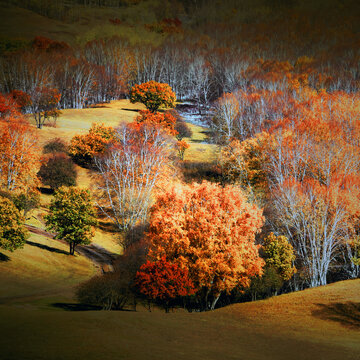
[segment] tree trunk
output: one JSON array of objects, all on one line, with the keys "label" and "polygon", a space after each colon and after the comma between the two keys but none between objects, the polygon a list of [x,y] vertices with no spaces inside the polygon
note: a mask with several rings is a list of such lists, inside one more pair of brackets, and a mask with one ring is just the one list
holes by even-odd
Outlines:
[{"label": "tree trunk", "polygon": [[213,300],[211,304],[211,310],[214,310],[217,302],[220,297],[220,294],[216,296]]}]

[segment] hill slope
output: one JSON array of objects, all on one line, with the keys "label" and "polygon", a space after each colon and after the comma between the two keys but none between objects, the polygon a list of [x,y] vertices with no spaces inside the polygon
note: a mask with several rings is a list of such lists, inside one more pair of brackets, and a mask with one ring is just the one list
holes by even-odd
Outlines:
[{"label": "hill slope", "polygon": [[319,288],[281,296],[264,301],[233,305],[213,312],[201,313],[186,313],[180,310],[174,313],[166,314],[160,311],[146,312],[143,308],[136,312],[70,311],[65,310],[82,310],[73,303],[61,302],[67,299],[48,298],[36,301],[19,301],[9,305],[0,305],[0,346],[3,359],[156,359],[284,359],[327,359],[358,359],[360,351],[360,279],[342,282]]}]

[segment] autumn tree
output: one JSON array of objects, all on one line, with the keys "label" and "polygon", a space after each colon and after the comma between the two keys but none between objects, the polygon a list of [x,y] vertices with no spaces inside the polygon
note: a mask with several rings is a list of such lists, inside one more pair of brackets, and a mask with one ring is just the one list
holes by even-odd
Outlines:
[{"label": "autumn tree", "polygon": [[136,117],[136,122],[140,123],[145,122],[156,125],[159,125],[171,135],[177,135],[177,131],[175,129],[176,119],[171,113],[167,112],[163,113],[157,112],[152,112],[148,110],[144,110],[139,112],[139,116]]},{"label": "autumn tree", "polygon": [[36,175],[39,164],[39,151],[37,137],[30,125],[22,118],[11,117],[6,120],[0,121],[0,187],[10,191],[16,191],[25,190],[37,187]]},{"label": "autumn tree", "polygon": [[115,133],[113,127],[108,127],[103,124],[99,124],[93,123],[87,134],[81,135],[76,135],[72,138],[69,149],[69,154],[73,157],[74,161],[82,165],[91,165],[92,162],[95,156],[97,156],[105,152],[106,148],[114,139],[114,135]]},{"label": "autumn tree", "polygon": [[21,215],[19,211],[15,206],[10,200],[0,196],[0,248],[7,250],[14,251],[15,249],[23,247],[28,236],[28,232],[24,224],[24,219]]},{"label": "autumn tree", "polygon": [[148,82],[133,86],[131,90],[130,97],[130,101],[133,103],[140,102],[144,104],[148,110],[152,112],[156,112],[160,107],[175,107],[176,96],[169,85],[165,83],[160,83],[153,81],[148,81]]},{"label": "autumn tree", "polygon": [[56,119],[59,115],[58,104],[60,102],[61,96],[57,89],[54,88],[44,87],[34,89],[32,93],[30,93],[30,108],[33,114],[36,124],[37,128],[41,129],[46,121],[52,118]]},{"label": "autumn tree", "polygon": [[262,276],[257,276],[252,279],[250,290],[251,295],[253,300],[256,300],[258,295],[264,295],[268,296],[273,295],[277,295],[278,291],[283,287],[284,282],[290,280],[293,275],[296,271],[294,264],[296,256],[295,257],[294,249],[285,236],[277,236],[271,233],[266,237],[264,238],[261,250],[261,254],[265,262],[264,272]]},{"label": "autumn tree", "polygon": [[120,231],[127,231],[139,222],[143,221],[147,218],[148,210],[153,198],[153,194],[161,179],[168,173],[169,157],[171,150],[171,142],[166,131],[160,126],[145,122],[143,123],[123,124],[115,130],[114,143],[104,154],[95,158],[95,164],[97,171],[96,183],[97,191],[97,202],[99,207],[110,220],[114,222]]},{"label": "autumn tree", "polygon": [[93,206],[90,194],[88,190],[81,189],[73,187],[68,188],[62,187],[56,191],[49,207],[50,213],[45,216],[47,230],[55,230],[57,239],[61,239],[69,243],[70,249],[70,255],[74,255],[75,247],[79,244],[89,244],[91,239],[94,235],[93,227],[97,222],[95,216],[96,216],[96,212]]},{"label": "autumn tree", "polygon": [[289,118],[280,123],[271,136],[272,145],[268,154],[268,165],[270,185],[272,195],[273,223],[275,227],[287,236],[294,247],[301,262],[304,278],[311,287],[327,284],[327,275],[335,258],[343,248],[349,233],[353,232],[355,222],[352,214],[356,213],[358,201],[349,201],[357,192],[359,181],[359,170],[360,158],[358,148],[359,127],[354,117],[360,100],[345,94],[320,92],[307,100],[300,110],[303,116]]},{"label": "autumn tree", "polygon": [[170,301],[178,297],[182,297],[190,295],[194,293],[194,288],[192,282],[189,278],[187,268],[181,268],[175,263],[168,262],[165,257],[163,257],[156,262],[147,261],[147,263],[143,264],[136,275],[136,284],[140,292],[141,293],[151,300],[159,300],[164,306],[166,312],[169,312]]},{"label": "autumn tree", "polygon": [[180,160],[184,160],[185,151],[191,146],[184,140],[180,140],[182,141],[177,141],[176,145],[175,146],[178,151],[178,153]]},{"label": "autumn tree", "polygon": [[258,247],[255,243],[255,235],[260,229],[263,223],[262,211],[248,202],[240,189],[232,186],[223,187],[205,181],[201,184],[183,185],[174,186],[158,197],[156,202],[151,210],[150,227],[146,237],[149,244],[149,261],[157,261],[166,256],[167,261],[178,264],[180,268],[188,270],[190,278],[194,285],[199,308],[204,309],[213,309],[222,293],[230,291],[236,287],[248,288],[251,277],[262,273],[263,261],[259,256]]}]

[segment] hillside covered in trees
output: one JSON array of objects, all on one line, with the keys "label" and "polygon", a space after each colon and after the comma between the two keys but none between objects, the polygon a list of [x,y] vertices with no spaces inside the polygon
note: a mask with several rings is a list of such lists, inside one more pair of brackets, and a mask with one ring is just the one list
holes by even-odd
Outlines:
[{"label": "hillside covered in trees", "polygon": [[[258,317],[264,315],[264,328],[279,320],[279,337],[288,316],[294,323],[288,339],[296,348],[302,342],[309,344],[309,352],[294,359],[328,353],[324,350],[338,326],[347,328],[346,335],[332,347],[334,357],[343,346],[350,358],[360,350],[353,339],[359,324],[358,294],[350,289],[359,287],[360,263],[360,6],[356,0],[313,1],[281,0],[202,1],[198,0],[57,0],[0,0],[0,286],[0,311],[26,303],[31,311],[20,316],[42,318],[42,311],[87,310],[94,317],[99,309],[130,311],[126,321],[132,325],[131,316],[145,311],[154,312],[154,321],[162,323],[157,311],[174,312],[186,322],[186,310],[194,323],[220,318],[223,329],[230,313],[245,324],[267,344],[270,333],[258,334],[252,327],[261,326]],[[299,300],[304,295],[305,321],[311,326],[319,348],[308,339],[287,299]],[[247,358],[283,358],[259,350]],[[152,321],[149,313],[142,321]],[[268,305],[276,315],[270,317]],[[93,321],[85,315],[81,321]],[[327,330],[321,335],[321,323]]]}]

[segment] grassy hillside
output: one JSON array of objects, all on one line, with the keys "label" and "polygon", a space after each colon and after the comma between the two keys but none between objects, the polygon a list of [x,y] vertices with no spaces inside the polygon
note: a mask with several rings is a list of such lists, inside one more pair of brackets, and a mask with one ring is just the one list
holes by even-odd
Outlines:
[{"label": "grassy hillside", "polygon": [[40,235],[32,233],[23,249],[19,249],[12,253],[1,249],[0,256],[0,303],[11,303],[19,298],[34,298],[46,296],[53,294],[67,293],[74,286],[95,274],[96,270],[91,261],[78,255],[74,257],[68,255],[68,246]]},{"label": "grassy hillside", "polygon": [[[156,21],[156,14],[153,7],[146,2],[141,3],[135,6],[119,8],[74,8],[71,12],[71,19],[57,20],[46,17],[29,10],[12,6],[9,7],[0,2],[0,40],[3,38],[19,38],[27,40],[31,40],[36,36],[44,36],[55,40],[68,42],[73,45],[82,44],[93,39],[116,35],[121,36],[127,39],[132,43],[140,42],[148,42],[156,44],[162,41],[163,36],[159,34],[145,31],[144,24],[148,23],[152,23]],[[116,26],[110,23],[109,19],[119,19],[122,23]]]},{"label": "grassy hillside", "polygon": [[156,310],[150,313],[141,307],[138,312],[127,311],[119,312],[87,311],[75,305],[71,298],[64,296],[39,299],[19,299],[11,304],[0,305],[0,343],[2,359],[105,359],[244,359],[248,360],[273,359],[327,359],[358,359],[360,350],[359,334],[360,326],[360,280],[352,280],[252,303],[236,304],[213,312],[201,313],[187,313],[180,310],[169,314]]},{"label": "grassy hillside", "polygon": [[[90,261],[78,255],[75,258],[68,256],[68,247],[56,241],[40,235],[31,234],[28,243],[25,247],[12,253],[3,250],[0,254],[0,302],[5,298],[10,300],[19,296],[33,296],[52,293],[69,293],[68,289],[94,274],[95,270]],[[69,142],[75,134],[86,133],[93,122],[97,122],[116,127],[120,122],[132,122],[138,111],[143,108],[141,104],[132,104],[127,100],[120,100],[94,108],[79,110],[74,109],[64,110],[57,122],[56,128],[46,126],[37,132],[39,137],[39,144],[43,145],[50,139],[59,137]],[[191,146],[185,156],[188,161],[212,160],[216,154],[216,148],[212,145],[200,143],[205,139],[204,128],[192,124],[193,138],[188,140]],[[115,234],[98,228],[92,241],[111,252],[121,253],[122,249]],[[42,193],[41,198],[42,207],[32,213],[27,223],[41,229],[45,228],[43,217],[47,212],[46,206],[50,203],[51,195]],[[88,188],[91,181],[91,174],[89,170],[77,166],[78,174],[78,186]]]}]

